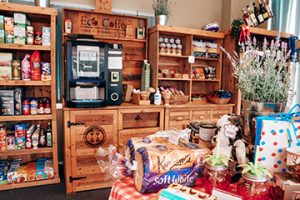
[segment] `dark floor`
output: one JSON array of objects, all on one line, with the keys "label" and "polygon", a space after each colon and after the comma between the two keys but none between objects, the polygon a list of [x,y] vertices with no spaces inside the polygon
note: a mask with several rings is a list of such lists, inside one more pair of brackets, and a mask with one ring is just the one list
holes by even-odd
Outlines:
[{"label": "dark floor", "polygon": [[[64,183],[60,183],[60,184],[51,185],[36,187],[32,187],[28,188],[11,190],[5,191],[0,191],[0,200],[107,200],[109,196],[110,192],[110,189],[105,189],[89,191],[76,193],[75,194],[67,195],[65,193],[65,187]],[[0,187],[1,189],[1,184]]]}]

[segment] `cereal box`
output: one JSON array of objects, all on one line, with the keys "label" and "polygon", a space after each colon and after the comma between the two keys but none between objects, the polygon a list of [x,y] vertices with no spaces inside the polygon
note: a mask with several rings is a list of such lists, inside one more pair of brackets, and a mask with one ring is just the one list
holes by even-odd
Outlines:
[{"label": "cereal box", "polygon": [[25,143],[26,141],[25,136],[23,137],[16,137],[15,140],[16,149],[18,150],[25,149]]},{"label": "cereal box", "polygon": [[15,137],[25,137],[26,133],[26,124],[22,123],[23,124],[16,124],[15,127]]},{"label": "cereal box", "polygon": [[27,176],[28,178],[27,171],[27,165],[22,165],[21,167],[20,165],[17,171],[17,183],[23,183],[27,181]]},{"label": "cereal box", "polygon": [[45,167],[44,171],[46,175],[46,179],[50,179],[54,178],[54,177],[53,161],[52,160],[47,160],[45,163]]},{"label": "cereal box", "polygon": [[14,13],[14,24],[17,25],[15,24],[20,24],[25,25],[26,23],[26,15],[22,13]]},{"label": "cereal box", "polygon": [[36,179],[36,164],[35,162],[32,162],[28,163],[27,167],[26,171],[27,169],[27,180],[28,182],[33,181],[37,180]]},{"label": "cereal box", "polygon": [[26,30],[25,25],[17,24],[15,24],[14,29],[14,43],[17,44],[25,44],[26,42]]},{"label": "cereal box", "polygon": [[42,30],[42,45],[50,45],[50,41],[51,43],[50,38],[50,29],[51,31],[50,27],[43,27]]},{"label": "cereal box", "polygon": [[17,171],[20,165],[18,164],[11,164],[11,165],[7,173],[7,177],[8,183],[17,183],[17,180],[18,176]]}]

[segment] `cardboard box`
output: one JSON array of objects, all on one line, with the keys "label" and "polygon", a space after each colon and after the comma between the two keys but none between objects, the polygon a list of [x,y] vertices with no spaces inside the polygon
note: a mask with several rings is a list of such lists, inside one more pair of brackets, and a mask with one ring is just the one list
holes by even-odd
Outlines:
[{"label": "cardboard box", "polygon": [[0,80],[11,80],[12,78],[12,68],[10,67],[4,67],[0,66]]},{"label": "cardboard box", "polygon": [[11,165],[7,173],[7,177],[8,183],[17,183],[17,180],[18,176],[17,171],[20,165],[18,164],[11,164]]},{"label": "cardboard box", "polygon": [[14,27],[14,43],[17,44],[25,44],[26,42],[26,29],[25,25],[17,24]]},{"label": "cardboard box", "polygon": [[17,171],[17,183],[22,183],[27,182],[27,176],[28,178],[27,171],[27,165],[22,165],[21,167],[20,165]]},{"label": "cardboard box", "polygon": [[4,30],[4,16],[2,15],[0,15],[0,30]]},{"label": "cardboard box", "polygon": [[51,30],[50,27],[43,27],[42,30],[42,45],[50,45],[51,41],[50,40],[50,34]]},{"label": "cardboard box", "polygon": [[15,140],[16,149],[18,150],[25,149],[25,145],[26,139],[25,137],[16,137]]},{"label": "cardboard box", "polygon": [[27,169],[27,180],[28,182],[33,181],[37,180],[36,179],[36,163],[34,162],[30,162],[29,164],[28,162]]},{"label": "cardboard box", "polygon": [[11,64],[13,56],[12,53],[4,53],[0,52],[0,66],[10,67],[12,63]]},{"label": "cardboard box", "polygon": [[284,200],[290,200],[292,199],[292,195],[293,191],[300,191],[300,181],[296,179],[285,173],[274,173],[274,177],[276,186],[279,186],[283,191],[284,189]]},{"label": "cardboard box", "polygon": [[4,43],[5,41],[5,31],[0,29],[0,44]]},{"label": "cardboard box", "polygon": [[26,15],[22,13],[14,13],[14,24],[16,25],[17,24],[26,25],[26,19],[27,21],[26,16]]},{"label": "cardboard box", "polygon": [[7,31],[12,31],[13,33],[14,29],[14,19],[10,17],[4,17],[4,30]]},{"label": "cardboard box", "polygon": [[[1,107],[0,114],[3,115],[14,115],[14,90],[0,90],[0,109]],[[2,69],[3,67],[0,67],[0,71]]]},{"label": "cardboard box", "polygon": [[22,115],[22,90],[23,92],[22,88],[16,88],[14,91],[14,99],[15,103],[14,101],[15,109],[15,115]]},{"label": "cardboard box", "polygon": [[11,31],[5,31],[5,43],[11,44],[14,43],[14,34],[13,30]]}]

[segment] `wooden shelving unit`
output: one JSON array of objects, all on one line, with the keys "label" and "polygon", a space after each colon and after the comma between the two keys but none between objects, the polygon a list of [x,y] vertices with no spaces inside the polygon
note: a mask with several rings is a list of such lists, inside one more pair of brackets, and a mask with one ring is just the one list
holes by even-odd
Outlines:
[{"label": "wooden shelving unit", "polygon": [[9,150],[0,153],[0,159],[21,158],[26,162],[34,161],[39,158],[44,156],[53,159],[54,177],[53,179],[30,182],[15,184],[5,184],[0,185],[0,191],[5,190],[28,187],[59,183],[60,181],[58,167],[57,140],[56,100],[56,26],[57,10],[52,8],[45,8],[20,4],[6,3],[0,3],[0,14],[7,16],[13,16],[13,13],[18,12],[25,13],[31,22],[31,26],[33,26],[35,30],[41,31],[43,26],[47,26],[51,28],[51,37],[50,46],[34,45],[6,44],[0,44],[0,48],[1,52],[8,52],[20,54],[24,54],[30,51],[38,50],[42,54],[42,58],[46,58],[50,61],[51,69],[51,81],[34,81],[12,80],[0,80],[0,89],[6,89],[8,85],[9,88],[20,87],[24,89],[24,97],[48,97],[51,101],[51,109],[52,113],[48,115],[30,115],[8,116],[0,116],[0,122],[5,124],[7,123],[11,124],[23,122],[36,123],[44,124],[43,129],[49,120],[52,124],[52,147],[47,148],[16,150]]},{"label": "wooden shelving unit", "polygon": [[[224,33],[218,32],[218,33],[186,28],[165,26],[158,25],[149,29],[149,61],[152,67],[152,84],[154,88],[156,88],[161,85],[166,86],[173,86],[182,90],[189,98],[191,102],[192,96],[202,94],[207,94],[213,91],[221,88],[222,66],[222,53],[219,47],[223,45]],[[218,47],[217,50],[220,56],[219,58],[195,57],[195,63],[191,64],[188,61],[189,56],[193,55],[193,39],[199,40],[212,41],[216,43]],[[183,46],[182,55],[161,55],[159,52],[159,38],[161,37],[180,38]],[[211,66],[215,68],[216,72],[216,79],[192,79],[192,68]],[[183,74],[189,74],[189,79],[177,78],[161,78],[158,74],[161,69],[169,69],[173,68]]]}]

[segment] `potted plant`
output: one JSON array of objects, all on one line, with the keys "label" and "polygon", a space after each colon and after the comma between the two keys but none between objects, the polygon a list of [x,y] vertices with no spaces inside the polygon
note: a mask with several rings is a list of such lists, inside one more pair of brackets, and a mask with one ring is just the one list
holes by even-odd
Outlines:
[{"label": "potted plant", "polygon": [[155,15],[155,20],[157,25],[167,25],[168,23],[168,19],[170,15],[171,11],[170,9],[171,3],[169,0],[153,0],[153,4],[152,5]]},{"label": "potted plant", "polygon": [[244,124],[245,134],[246,140],[248,144],[254,144],[256,131],[254,121],[255,117],[263,115],[269,115],[275,113],[284,111],[286,103],[288,100],[291,82],[291,78],[289,70],[289,61],[290,53],[287,49],[287,45],[282,42],[280,46],[279,36],[276,41],[272,40],[269,46],[266,39],[265,39],[260,51],[254,37],[252,43],[248,38],[247,46],[243,45],[242,44],[240,56],[235,52],[233,57],[223,48],[222,49],[225,53],[233,65],[233,75],[237,80],[237,86],[240,90],[242,95],[242,104],[245,123]]}]

